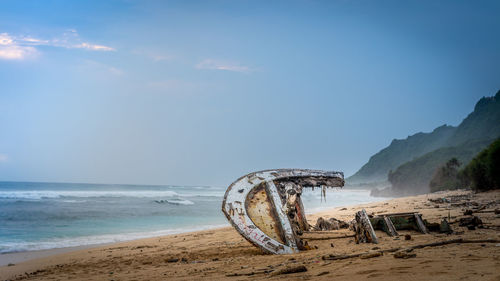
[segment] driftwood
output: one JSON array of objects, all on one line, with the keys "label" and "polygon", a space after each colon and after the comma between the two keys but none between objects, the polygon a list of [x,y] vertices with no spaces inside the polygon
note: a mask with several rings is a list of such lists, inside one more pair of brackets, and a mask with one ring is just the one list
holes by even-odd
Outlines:
[{"label": "driftwood", "polygon": [[313,230],[320,231],[337,230],[347,228],[349,227],[349,224],[343,221],[334,218],[326,219],[322,218],[324,217],[320,217],[319,219],[318,217],[316,224],[313,228]]},{"label": "driftwood", "polygon": [[470,217],[460,218],[459,222],[459,226],[472,226],[477,227],[475,226],[480,226],[483,224],[482,220],[478,217],[477,216],[474,216]]},{"label": "driftwood", "polygon": [[355,220],[354,229],[356,234],[355,237],[356,243],[373,243],[377,244],[378,240],[375,233],[367,213],[365,209],[360,210],[362,211],[357,212],[355,216]]},{"label": "driftwood", "polygon": [[280,270],[272,273],[271,275],[292,274],[293,273],[307,272],[307,268],[303,265],[298,265],[300,266],[287,267]]},{"label": "driftwood", "polygon": [[334,236],[318,237],[301,237],[302,239],[309,240],[325,240],[336,239],[349,238],[357,236],[353,234],[353,235],[338,236]]},{"label": "driftwood", "polygon": [[324,234],[339,233],[339,231],[335,230],[327,231],[329,230],[320,231],[314,230],[310,230],[308,231],[303,231],[303,234]]},{"label": "driftwood", "polygon": [[263,269],[257,269],[253,271],[249,272],[248,272],[230,273],[225,275],[226,277],[230,277],[247,276],[251,276],[257,274],[266,274],[270,273],[274,271],[274,269],[265,268]]},{"label": "driftwood", "polygon": [[[471,243],[500,243],[500,239],[483,239],[471,240],[459,238],[455,239],[430,243],[415,245],[410,247],[406,247],[405,250],[419,249],[427,247],[434,247],[457,243],[464,243],[462,244]],[[323,260],[340,260],[359,257],[364,256],[362,255],[368,256],[374,252],[364,252],[360,253],[348,255],[327,255],[322,257]],[[394,248],[383,250],[379,250],[375,252],[383,253],[392,252],[396,252],[403,249],[400,247],[398,248]]]},{"label": "driftwood", "polygon": [[416,254],[414,253],[409,253],[405,251],[399,251],[394,254],[394,258],[398,258],[405,259],[412,258],[416,257]]}]

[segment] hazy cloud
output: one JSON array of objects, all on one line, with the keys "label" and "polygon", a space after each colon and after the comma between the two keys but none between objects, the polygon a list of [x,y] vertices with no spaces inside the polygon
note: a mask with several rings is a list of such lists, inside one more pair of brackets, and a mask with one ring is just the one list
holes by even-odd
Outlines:
[{"label": "hazy cloud", "polygon": [[198,69],[220,70],[221,70],[237,72],[242,72],[246,73],[251,71],[251,69],[238,63],[232,62],[223,61],[211,59],[206,59],[198,63],[195,67]]},{"label": "hazy cloud", "polygon": [[82,40],[76,30],[71,29],[65,32],[59,37],[50,40],[37,38],[26,36],[15,36],[8,33],[0,33],[0,59],[16,60],[20,60],[36,56],[39,52],[36,46],[48,46],[72,49],[84,49],[94,51],[114,51],[115,49],[111,47],[102,45],[93,44]]}]

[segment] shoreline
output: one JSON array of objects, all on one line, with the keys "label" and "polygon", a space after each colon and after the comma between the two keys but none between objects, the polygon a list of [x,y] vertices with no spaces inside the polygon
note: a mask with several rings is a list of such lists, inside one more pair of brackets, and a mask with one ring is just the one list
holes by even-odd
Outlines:
[{"label": "shoreline", "polygon": [[56,248],[40,250],[35,250],[18,252],[14,252],[4,253],[0,254],[0,267],[5,266],[9,264],[15,264],[28,261],[35,259],[53,256],[54,255],[76,251],[81,250],[94,248],[104,246],[112,245],[114,243],[101,243],[103,244],[81,245],[82,246],[66,247]]},{"label": "shoreline", "polygon": [[[406,262],[396,260],[388,255],[374,259],[339,262],[322,261],[321,256],[325,254],[338,253],[353,253],[373,249],[375,244],[355,244],[351,238],[309,242],[315,249],[290,255],[264,255],[240,236],[231,226],[213,229],[119,242],[102,245],[97,245],[15,253],[13,255],[27,255],[26,259],[21,259],[12,266],[0,266],[0,280],[18,279],[48,280],[53,279],[100,280],[112,276],[119,280],[161,280],[165,279],[188,280],[196,277],[217,280],[236,280],[229,275],[270,264],[272,272],[275,268],[298,263],[305,264],[309,273],[289,275],[287,277],[314,276],[321,273],[327,281],[340,274],[332,275],[332,270],[324,270],[336,264],[344,266],[335,268],[345,273],[355,269],[349,266],[353,262],[361,263],[364,267],[379,271],[380,265],[375,260],[386,260],[384,267],[396,262],[405,264],[422,259],[410,259]],[[435,222],[449,215],[455,220],[461,216],[462,208],[456,208],[449,204],[431,204],[427,199],[471,193],[467,191],[451,191],[414,196],[397,198],[369,203],[337,207],[306,215],[310,224],[314,225],[318,217],[334,217],[341,220],[350,221],[358,210],[365,208],[368,213],[382,214],[413,210],[421,213],[424,219]],[[497,245],[471,245],[449,245],[450,251],[418,250],[417,257],[422,256],[442,268],[455,267],[459,275],[448,276],[442,275],[442,280],[453,279],[459,276],[469,276],[469,272],[464,272],[460,267],[472,270],[471,265],[480,267],[486,277],[500,276],[500,255]],[[413,237],[411,241],[390,238],[383,232],[377,231],[380,241],[379,247],[388,247],[400,244],[430,242],[454,238],[500,238],[499,230],[483,229],[468,231],[461,228],[458,235],[430,234],[420,234],[414,231],[401,231],[401,235],[408,233]],[[500,190],[476,195],[478,202],[495,200],[500,203]],[[497,225],[500,221],[493,213],[485,213],[480,216],[489,220],[484,222],[491,225]],[[395,275],[390,279],[387,274],[380,275],[385,280],[395,280],[403,276],[398,271],[384,268]],[[350,277],[361,281],[373,274],[361,274],[355,271]],[[473,274],[464,280],[497,280],[495,279],[478,278],[477,274]],[[474,259],[460,253],[472,253]],[[452,263],[453,257],[464,260]],[[347,230],[337,230],[339,234],[345,234]],[[260,275],[260,278],[270,277],[274,275]],[[426,280],[424,273],[418,280]],[[398,270],[411,272],[412,269]]]},{"label": "shoreline", "polygon": [[[199,227],[199,230],[195,227],[190,228],[186,231],[174,232],[167,234],[161,234],[150,236],[127,239],[120,241],[107,242],[74,246],[62,247],[46,249],[34,250],[20,251],[16,252],[0,253],[0,267],[13,263],[23,262],[38,258],[49,257],[53,255],[87,249],[100,248],[98,247],[110,246],[116,244],[136,241],[146,239],[172,236],[173,235],[185,234],[218,229],[228,227],[230,226],[229,223],[226,225],[208,225],[204,227]],[[155,232],[165,232],[171,230],[162,230],[160,231],[152,231]]]},{"label": "shoreline", "polygon": [[[144,239],[160,237],[165,237],[173,235],[196,232],[200,231],[217,229],[231,226],[227,220],[225,224],[215,224],[198,227],[194,226],[183,228],[186,230],[180,230],[179,228],[159,230],[155,230],[150,232],[139,232],[108,234],[108,236],[139,236],[132,238],[118,239],[115,241],[107,241],[99,243],[94,243],[72,246],[65,246],[54,248],[47,248],[0,253],[0,266],[8,265],[10,263],[17,263],[26,261],[37,258],[46,257],[52,255],[85,249],[94,248],[118,243],[134,241]],[[325,206],[316,206],[305,210],[307,216],[314,216],[315,214],[327,212],[339,207]],[[364,204],[376,203],[384,200],[393,199],[388,197],[372,197],[374,201]],[[357,192],[369,193],[370,191],[366,189],[354,189],[348,191]],[[355,204],[351,204],[346,206],[348,207]],[[78,238],[86,238],[84,237],[75,237]],[[355,205],[359,205],[356,202]]]}]

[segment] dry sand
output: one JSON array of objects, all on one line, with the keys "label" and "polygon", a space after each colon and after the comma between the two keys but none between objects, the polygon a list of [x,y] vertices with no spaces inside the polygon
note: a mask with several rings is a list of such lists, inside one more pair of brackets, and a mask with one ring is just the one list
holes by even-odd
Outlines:
[{"label": "dry sand", "polygon": [[[245,240],[232,227],[145,239],[74,251],[30,260],[13,265],[0,267],[0,280],[194,280],[198,279],[215,280],[427,280],[500,280],[500,243],[463,243],[417,249],[412,252],[416,257],[405,259],[395,259],[392,253],[385,253],[381,256],[364,259],[360,257],[334,261],[322,260],[322,256],[360,253],[382,249],[386,249],[461,238],[470,239],[500,239],[500,217],[491,211],[500,207],[500,191],[474,194],[472,200],[480,204],[495,202],[478,214],[486,227],[470,230],[455,223],[451,225],[457,233],[449,235],[434,233],[426,235],[413,231],[400,231],[401,236],[397,239],[377,230],[380,244],[356,244],[353,238],[308,240],[315,249],[296,254],[276,256],[264,254]],[[463,216],[464,207],[449,203],[433,204],[426,199],[468,193],[464,191],[449,192],[393,199],[386,201],[334,209],[307,216],[312,224],[319,216],[336,218],[347,221],[352,220],[356,211],[365,208],[367,212],[376,214],[415,211],[419,212],[430,222],[440,222],[442,218],[450,216],[452,223]],[[352,234],[348,229],[322,233],[308,233],[307,237],[330,237]],[[283,269],[304,265],[307,272],[287,274],[277,274]],[[412,240],[406,241],[403,234],[411,234]]]}]

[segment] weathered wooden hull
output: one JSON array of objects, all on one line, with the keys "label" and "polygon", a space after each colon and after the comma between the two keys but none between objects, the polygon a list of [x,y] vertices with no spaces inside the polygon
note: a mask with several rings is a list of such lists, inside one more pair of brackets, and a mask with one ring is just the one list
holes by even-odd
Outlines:
[{"label": "weathered wooden hull", "polygon": [[244,238],[267,253],[280,254],[286,254],[298,252],[304,248],[297,233],[308,228],[300,196],[302,187],[313,187],[317,186],[340,187],[344,185],[343,173],[339,172],[298,169],[278,169],[274,170],[268,170],[251,173],[240,178],[230,185],[225,194],[222,206],[222,211],[233,226]]}]

